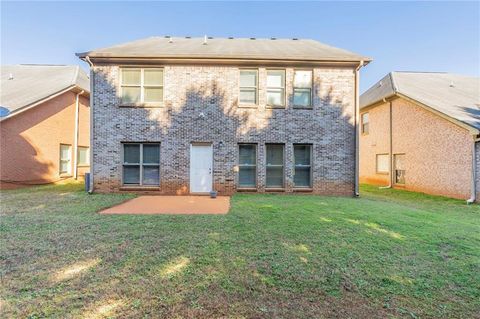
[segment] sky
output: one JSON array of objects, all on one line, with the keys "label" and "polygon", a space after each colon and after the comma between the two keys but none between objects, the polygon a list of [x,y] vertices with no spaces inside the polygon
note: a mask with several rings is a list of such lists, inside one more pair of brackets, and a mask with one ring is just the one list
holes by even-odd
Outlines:
[{"label": "sky", "polygon": [[75,53],[113,45],[152,36],[180,36],[247,37],[308,38],[370,57],[374,60],[361,71],[361,91],[367,89],[390,71],[422,71],[449,72],[476,76],[480,76],[480,2],[360,2],[128,2],[7,2],[1,1],[1,52],[0,60],[2,64],[78,64],[87,69],[87,65],[76,57]]}]

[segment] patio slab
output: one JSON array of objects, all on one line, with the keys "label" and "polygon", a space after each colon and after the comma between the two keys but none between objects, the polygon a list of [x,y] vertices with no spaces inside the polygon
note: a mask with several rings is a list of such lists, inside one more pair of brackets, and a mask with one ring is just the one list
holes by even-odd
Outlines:
[{"label": "patio slab", "polygon": [[220,196],[214,199],[207,196],[141,196],[101,211],[99,212],[102,214],[227,214],[230,207],[230,197],[226,196]]}]

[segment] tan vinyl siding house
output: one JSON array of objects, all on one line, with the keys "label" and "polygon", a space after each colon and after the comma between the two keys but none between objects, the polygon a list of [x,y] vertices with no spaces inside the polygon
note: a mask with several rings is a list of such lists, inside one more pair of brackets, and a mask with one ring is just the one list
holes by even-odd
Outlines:
[{"label": "tan vinyl siding house", "polygon": [[353,196],[356,188],[356,154],[355,144],[358,113],[358,69],[370,60],[360,55],[310,40],[294,39],[260,39],[153,37],[111,47],[77,54],[90,65],[93,84],[92,127],[92,190],[98,192],[139,191],[161,194],[207,193],[213,190],[226,196],[237,191],[303,193]]},{"label": "tan vinyl siding house", "polygon": [[445,73],[392,72],[366,91],[361,97],[361,126],[367,118],[368,132],[362,132],[360,138],[360,181],[364,183],[402,188],[410,190],[464,199],[478,198],[479,173],[477,169],[480,158],[478,158],[480,121],[480,80],[476,78]]},{"label": "tan vinyl siding house", "polygon": [[90,143],[89,124],[90,120],[89,99],[89,78],[78,66],[48,65],[11,65],[1,67],[1,91],[0,102],[2,113],[0,119],[0,178],[2,187],[11,187],[16,184],[39,184],[53,182],[72,177],[83,177],[85,173],[89,171],[89,149]]}]

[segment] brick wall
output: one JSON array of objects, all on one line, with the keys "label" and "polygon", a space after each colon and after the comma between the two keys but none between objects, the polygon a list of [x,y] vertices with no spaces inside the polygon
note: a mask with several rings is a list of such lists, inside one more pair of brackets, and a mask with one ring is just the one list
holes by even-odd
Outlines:
[{"label": "brick wall", "polygon": [[[72,170],[73,168],[73,154],[75,107],[75,92],[69,91],[29,110],[2,121],[0,125],[1,132],[0,173],[0,180],[30,183],[43,183],[56,181],[62,178],[59,174],[60,144],[67,144],[72,145]],[[79,117],[79,146],[89,146],[89,98],[81,96],[80,100]],[[80,167],[78,175],[83,175],[90,167]]]},{"label": "brick wall", "polygon": [[[314,110],[293,109],[293,68],[286,68],[286,89],[287,105],[285,109],[269,109],[265,104],[266,68],[259,68],[259,106],[247,108],[238,106],[239,68],[223,66],[165,66],[164,71],[164,106],[159,108],[131,108],[119,107],[118,89],[119,66],[95,66],[92,71],[94,75],[93,175],[95,191],[104,192],[118,191],[122,185],[121,142],[134,141],[161,142],[160,193],[169,194],[183,194],[189,191],[189,150],[191,142],[212,142],[214,153],[214,187],[221,194],[230,194],[236,191],[238,142],[258,143],[257,181],[259,193],[265,191],[265,143],[285,143],[285,192],[293,192],[293,143],[313,143],[313,192],[320,194],[352,195],[354,190],[354,69],[330,68],[314,68]],[[203,112],[203,119],[198,115]]]},{"label": "brick wall", "polygon": [[476,156],[476,198],[477,202],[480,202],[480,142],[477,142],[475,146]]},{"label": "brick wall", "polygon": [[[472,136],[468,131],[433,113],[405,100],[399,98],[392,101],[393,135],[393,154],[405,154],[406,166],[405,189],[422,192],[465,199],[470,198],[471,172],[471,150]],[[385,103],[369,110],[370,126],[370,134],[360,136],[360,182],[388,185],[389,176],[376,173],[375,154],[389,153],[389,104]]]}]

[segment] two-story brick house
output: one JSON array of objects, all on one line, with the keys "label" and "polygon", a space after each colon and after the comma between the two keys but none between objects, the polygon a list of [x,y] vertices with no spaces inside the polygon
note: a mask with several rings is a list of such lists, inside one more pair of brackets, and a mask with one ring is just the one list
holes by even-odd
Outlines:
[{"label": "two-story brick house", "polygon": [[206,193],[215,190],[222,194],[231,194],[236,191],[308,192],[318,194],[353,195],[356,190],[358,99],[359,70],[369,59],[347,51],[331,47],[312,40],[288,39],[259,39],[154,37],[76,55],[90,64],[92,87],[91,151],[92,161],[92,191],[109,192],[125,190],[146,191],[166,194]]}]

